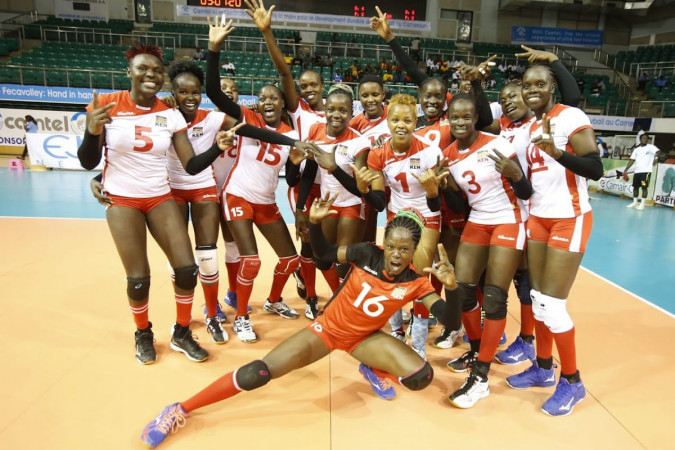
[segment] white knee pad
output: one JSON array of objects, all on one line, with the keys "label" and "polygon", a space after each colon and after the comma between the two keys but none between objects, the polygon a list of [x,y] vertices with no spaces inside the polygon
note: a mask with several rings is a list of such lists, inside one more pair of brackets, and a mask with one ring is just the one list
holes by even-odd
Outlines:
[{"label": "white knee pad", "polygon": [[543,312],[540,305],[540,297],[542,294],[538,291],[534,289],[530,289],[530,295],[532,302],[532,310],[535,320],[542,322],[544,322]]},{"label": "white knee pad", "polygon": [[168,272],[172,281],[175,281],[175,273],[173,268],[168,260],[167,261],[167,266]]},{"label": "white knee pad", "polygon": [[225,242],[225,263],[236,263],[240,261],[240,254],[235,242]]},{"label": "white knee pad", "polygon": [[218,269],[217,248],[213,247],[214,248],[200,248],[196,249],[195,253],[198,266],[201,274],[208,276],[218,273]]},{"label": "white knee pad", "polygon": [[574,326],[572,319],[569,314],[566,307],[567,300],[556,298],[539,293],[537,297],[539,305],[540,314],[543,318],[544,324],[549,328],[552,333],[563,333],[572,329]]}]

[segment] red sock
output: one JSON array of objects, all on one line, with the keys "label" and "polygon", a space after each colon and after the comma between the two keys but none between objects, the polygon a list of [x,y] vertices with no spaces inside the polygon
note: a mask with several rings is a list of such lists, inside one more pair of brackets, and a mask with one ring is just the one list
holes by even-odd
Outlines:
[{"label": "red sock", "polygon": [[149,325],[149,315],[148,311],[149,307],[149,303],[147,298],[144,303],[136,306],[130,305],[130,307],[137,329],[141,330],[146,329]]},{"label": "red sock", "polygon": [[180,325],[185,327],[189,326],[191,319],[191,313],[194,293],[186,294],[181,294],[175,293],[175,299],[176,303],[177,315],[176,322]]},{"label": "red sock", "polygon": [[340,283],[335,266],[334,265],[329,269],[321,271],[328,284],[332,292],[335,293],[339,287]]},{"label": "red sock", "polygon": [[533,336],[535,327],[533,312],[532,311],[532,305],[525,305],[521,304],[521,329],[520,333],[524,336]]},{"label": "red sock", "polygon": [[307,293],[307,297],[316,297],[316,269],[312,259],[310,258],[306,258],[301,256],[300,259],[301,273],[303,277]]},{"label": "red sock", "polygon": [[558,351],[561,363],[561,373],[567,375],[575,374],[577,370],[576,357],[575,334],[575,327],[570,330],[562,333],[551,333],[555,341]]},{"label": "red sock", "polygon": [[238,277],[237,280],[236,290],[237,298],[237,316],[244,316],[248,314],[247,309],[249,300],[252,292],[253,286],[253,280],[248,280]]},{"label": "red sock", "polygon": [[241,392],[241,389],[237,387],[235,379],[236,371],[235,372],[231,372],[223,376],[189,399],[180,403],[184,410],[188,413],[197,409],[231,397]]},{"label": "red sock", "polygon": [[204,294],[208,317],[212,317],[216,316],[217,306],[218,301],[219,275],[218,271],[212,275],[205,275],[200,272],[199,274]]},{"label": "red sock", "polygon": [[478,303],[481,307],[483,306],[484,296],[483,291],[480,285],[477,285],[476,288],[476,298]]},{"label": "red sock", "polygon": [[281,298],[282,291],[289,277],[293,273],[299,262],[299,257],[296,255],[285,257],[280,257],[278,262],[274,270],[273,280],[269,296],[268,298],[270,302],[278,302]]},{"label": "red sock", "polygon": [[229,284],[228,291],[233,292],[237,292],[237,275],[239,270],[240,261],[235,262],[225,262],[228,279]]},{"label": "red sock", "polygon": [[474,309],[468,312],[462,312],[462,321],[464,325],[467,334],[470,340],[476,340],[481,339],[482,334],[481,325],[481,309],[478,305]]},{"label": "red sock", "polygon": [[443,291],[444,287],[443,283],[439,280],[435,276],[431,275],[430,278],[431,283],[435,290],[438,295],[440,296]]},{"label": "red sock", "polygon": [[536,347],[536,353],[537,357],[544,359],[552,358],[553,337],[552,333],[546,325],[542,321],[534,320],[535,333],[536,337],[535,341]]},{"label": "red sock", "polygon": [[493,359],[500,340],[505,328],[506,319],[495,320],[487,319],[484,320],[484,326],[482,334],[478,360],[483,362],[490,363]]},{"label": "red sock", "polygon": [[413,304],[413,313],[415,317],[422,318],[429,318],[429,311],[423,303],[418,301],[414,301]]}]

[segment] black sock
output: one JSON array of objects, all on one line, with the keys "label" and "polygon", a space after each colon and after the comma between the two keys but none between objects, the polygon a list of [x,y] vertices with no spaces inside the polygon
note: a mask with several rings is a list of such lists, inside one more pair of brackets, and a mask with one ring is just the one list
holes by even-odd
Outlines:
[{"label": "black sock", "polygon": [[475,361],[472,371],[473,372],[479,375],[482,379],[486,380],[490,369],[490,362]]},{"label": "black sock", "polygon": [[470,345],[470,348],[473,353],[478,353],[480,348],[481,340],[482,339],[479,339],[475,340],[471,340],[469,341]]},{"label": "black sock", "polygon": [[561,372],[561,376],[566,379],[570,384],[577,383],[580,381],[580,374],[578,370],[576,372],[570,375],[562,374]]},{"label": "black sock", "polygon": [[532,335],[523,335],[521,332],[520,336],[523,341],[527,343],[532,344],[534,340],[534,336]]},{"label": "black sock", "polygon": [[553,365],[553,359],[552,357],[545,359],[538,357],[536,359],[539,367],[546,370],[551,370]]}]

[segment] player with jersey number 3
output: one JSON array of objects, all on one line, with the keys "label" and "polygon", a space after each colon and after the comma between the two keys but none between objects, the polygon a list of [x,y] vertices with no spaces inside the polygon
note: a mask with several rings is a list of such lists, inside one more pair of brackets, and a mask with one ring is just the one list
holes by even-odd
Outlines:
[{"label": "player with jersey number 3", "polygon": [[[445,303],[434,291],[428,278],[416,272],[410,265],[423,228],[422,219],[414,213],[403,211],[391,220],[385,230],[383,249],[367,242],[344,246],[329,245],[321,229],[321,221],[338,212],[330,208],[334,199],[327,197],[315,200],[310,211],[310,237],[315,254],[324,260],[351,264],[352,268],[344,282],[326,306],[323,313],[314,322],[282,342],[261,359],[255,360],[223,376],[188,400],[167,406],[158,417],[146,426],[141,437],[143,442],[152,447],[159,445],[172,430],[177,431],[185,425],[186,418],[195,410],[231,397],[243,391],[250,391],[262,387],[271,380],[311,364],[337,349],[345,351],[361,362],[360,370],[378,396],[389,399],[394,397],[394,390],[389,384],[389,379],[412,390],[422,390],[433,380],[433,371],[429,363],[400,341],[380,330],[392,313],[411,300],[419,298],[439,317],[444,317]],[[456,289],[454,272],[441,245],[438,250],[441,256],[440,261],[432,268],[425,270],[435,276],[449,289]]]}]

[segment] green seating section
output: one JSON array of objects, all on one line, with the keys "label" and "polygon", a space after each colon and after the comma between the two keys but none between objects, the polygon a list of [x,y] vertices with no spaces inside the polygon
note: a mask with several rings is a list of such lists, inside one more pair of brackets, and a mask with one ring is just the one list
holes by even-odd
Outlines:
[{"label": "green seating section", "polygon": [[517,45],[506,44],[490,43],[482,43],[478,42],[473,44],[473,51],[476,55],[485,56],[496,54],[508,56],[512,56],[516,53],[521,53],[522,49]]},{"label": "green seating section", "polygon": [[616,54],[616,59],[615,66],[618,70],[629,71],[631,63],[642,63],[675,61],[675,44],[669,44],[671,45],[648,46],[640,47],[635,50],[629,51],[621,51]]},{"label": "green seating section", "polygon": [[20,47],[19,44],[19,39],[14,38],[10,38],[0,37],[0,56],[8,56],[11,52],[18,51]]},{"label": "green seating section", "polygon": [[[97,30],[106,31],[116,34],[130,34],[133,27],[133,21],[129,20],[112,19],[107,22],[66,19],[57,18],[50,15],[47,19],[42,19],[31,24],[25,25],[26,38],[31,39],[41,39],[40,28],[56,29],[58,27],[69,27],[92,28]],[[58,40],[58,33],[54,32],[50,32],[46,34],[47,40]]]}]

